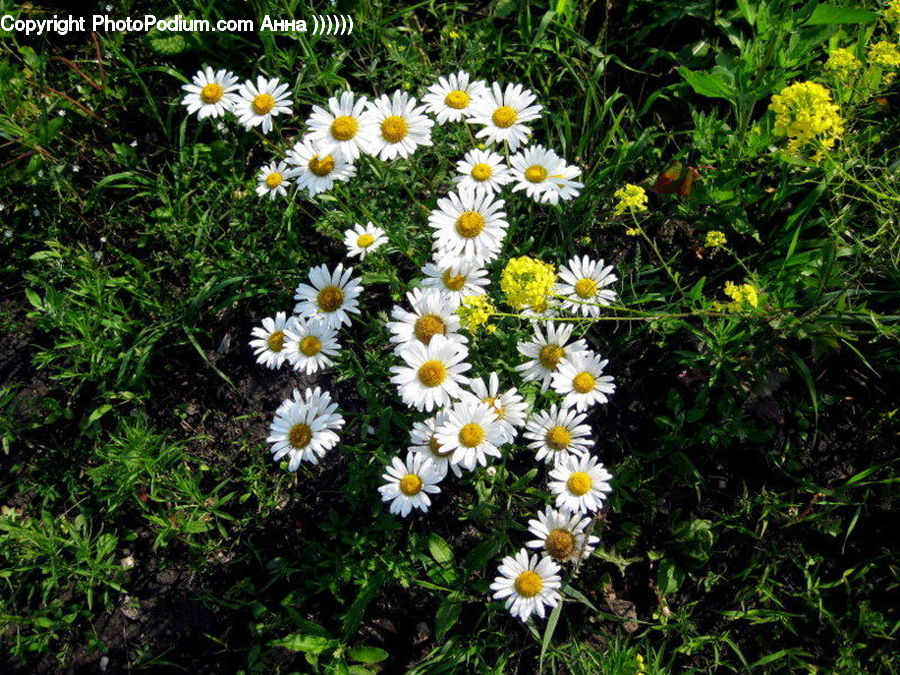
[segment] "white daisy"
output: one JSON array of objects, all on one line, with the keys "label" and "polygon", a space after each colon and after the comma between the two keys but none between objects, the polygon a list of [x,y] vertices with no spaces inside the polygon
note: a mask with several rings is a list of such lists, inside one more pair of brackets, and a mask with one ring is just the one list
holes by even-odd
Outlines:
[{"label": "white daisy", "polygon": [[502,200],[495,200],[491,194],[468,189],[462,189],[457,193],[450,193],[447,198],[438,199],[438,208],[431,211],[429,218],[429,226],[434,228],[436,258],[446,262],[449,256],[460,262],[471,262],[479,265],[489,262],[498,256],[509,224],[505,219],[506,213],[501,210],[506,202]]},{"label": "white daisy", "polygon": [[271,433],[266,441],[273,444],[270,449],[276,462],[287,455],[289,459],[289,470],[295,471],[303,460],[317,465],[320,458],[339,441],[339,437],[334,430],[343,427],[344,418],[336,412],[338,406],[331,401],[330,395],[317,388],[315,390],[307,389],[305,398],[296,391],[294,400],[287,399],[279,408],[270,429]]},{"label": "white daisy", "polygon": [[517,435],[517,428],[525,424],[526,415],[525,410],[527,406],[523,398],[514,387],[502,393],[499,390],[499,379],[496,372],[492,372],[486,382],[481,378],[471,378],[469,385],[471,392],[465,392],[463,400],[472,400],[486,404],[493,412],[497,421],[503,432],[506,443],[512,443]]},{"label": "white daisy", "polygon": [[436,289],[445,294],[454,310],[459,307],[464,297],[484,294],[490,282],[487,270],[478,267],[472,263],[454,264],[442,264],[438,261],[427,263],[421,270],[426,276],[422,281],[422,287],[426,289]]},{"label": "white daisy", "polygon": [[443,477],[436,471],[431,460],[421,454],[409,453],[405,462],[395,456],[382,477],[386,483],[378,488],[383,501],[390,501],[390,513],[406,517],[414,507],[426,513],[431,503],[428,493],[437,493],[441,491],[437,485]]},{"label": "white daisy", "polygon": [[347,182],[356,174],[356,167],[348,161],[340,150],[335,150],[330,154],[324,154],[320,152],[314,143],[308,140],[303,140],[296,143],[286,154],[286,162],[297,167],[297,173],[296,182],[298,189],[306,189],[311,197],[317,194],[331,189],[337,181]]},{"label": "white daisy", "polygon": [[410,452],[420,454],[431,459],[434,467],[443,478],[451,467],[457,477],[461,476],[462,472],[459,466],[450,463],[450,458],[453,453],[453,449],[444,449],[436,438],[437,429],[447,420],[448,414],[446,410],[441,410],[435,415],[422,422],[415,422],[410,433]]},{"label": "white daisy", "polygon": [[353,267],[345,268],[339,263],[332,274],[324,264],[310,269],[309,276],[310,285],[301,283],[296,290],[294,298],[298,302],[294,309],[295,314],[303,318],[316,318],[325,321],[329,328],[338,328],[343,324],[350,325],[351,321],[349,313],[360,313],[358,297],[364,288],[359,284],[359,277],[351,278]]},{"label": "white daisy", "polygon": [[249,344],[257,358],[257,362],[273,369],[280,368],[287,358],[287,353],[285,349],[286,335],[286,330],[293,326],[294,317],[288,318],[285,312],[278,312],[274,318],[267,317],[262,320],[262,327],[257,327],[252,330],[253,339]]},{"label": "white daisy", "polygon": [[556,284],[554,293],[565,298],[562,304],[586,316],[600,316],[601,306],[606,306],[617,299],[616,292],[605,287],[618,280],[616,275],[612,273],[613,265],[604,266],[604,260],[595,261],[586,256],[580,259],[576,256],[560,267],[558,274],[561,281]]},{"label": "white daisy", "polygon": [[417,100],[405,92],[398,90],[390,97],[385,94],[368,104],[368,114],[377,126],[377,132],[370,143],[369,152],[384,161],[391,160],[397,157],[407,158],[420,146],[432,146],[431,131],[434,124],[433,120],[426,116],[424,106],[417,107]]},{"label": "white daisy", "polygon": [[539,324],[534,324],[534,341],[518,343],[517,348],[520,353],[530,359],[524,363],[516,366],[516,370],[521,372],[525,381],[541,381],[541,392],[546,392],[550,384],[552,376],[556,372],[561,361],[565,358],[571,358],[578,354],[588,352],[588,344],[583,340],[577,340],[569,344],[574,325],[566,323],[547,322],[543,332]]},{"label": "white daisy", "polygon": [[497,153],[487,150],[474,149],[465,154],[464,159],[457,161],[457,170],[461,175],[454,178],[454,182],[461,188],[466,188],[493,193],[499,192],[503,186],[513,181],[514,178],[502,157]]},{"label": "white daisy", "polygon": [[406,365],[392,367],[390,371],[396,374],[390,380],[397,386],[402,399],[405,404],[418,410],[430,412],[435,409],[448,405],[454,399],[459,399],[462,394],[462,386],[468,383],[468,378],[462,374],[470,368],[470,364],[464,362],[468,355],[468,349],[462,344],[450,341],[444,335],[434,335],[427,346],[417,341],[411,342],[408,348],[400,354]]},{"label": "white daisy", "polygon": [[532,130],[524,124],[539,118],[542,105],[532,105],[536,99],[535,94],[518,84],[508,84],[504,91],[496,81],[472,105],[472,115],[466,122],[486,126],[475,134],[479,138],[486,138],[488,143],[507,143],[511,152],[515,152],[519,146],[527,144]]},{"label": "white daisy", "polygon": [[310,130],[306,138],[316,144],[322,155],[329,155],[339,151],[351,162],[355,162],[359,157],[361,152],[369,152],[369,146],[373,141],[378,129],[370,115],[364,114],[368,98],[361,96],[357,99],[353,92],[343,92],[339,98],[331,97],[328,101],[328,110],[313,105],[311,117],[306,122]]},{"label": "white daisy", "polygon": [[268,80],[262,76],[258,76],[255,86],[252,81],[248,81],[241,85],[238,94],[233,103],[232,110],[247,130],[260,125],[263,134],[268,133],[273,129],[272,118],[282,113],[291,114],[291,102],[288,83],[281,83],[276,77]]},{"label": "white daisy", "polygon": [[573,562],[580,558],[584,559],[589,558],[600,538],[585,533],[593,519],[575,513],[557,510],[547,505],[544,512],[539,512],[537,519],[529,520],[529,531],[537,538],[526,543],[526,547],[531,548],[542,549],[557,562]]},{"label": "white daisy", "polygon": [[503,428],[498,422],[492,409],[485,403],[470,400],[456,403],[450,408],[446,421],[436,430],[436,437],[442,448],[453,451],[449,462],[471,471],[478,465],[486,466],[488,456],[501,457],[499,447],[505,443],[506,439]]},{"label": "white daisy", "polygon": [[612,376],[601,375],[609,360],[602,359],[597,353],[589,352],[585,354],[577,354],[566,358],[560,362],[556,372],[552,376],[552,387],[558,393],[565,396],[562,407],[574,407],[581,412],[596,403],[604,403],[608,401],[607,395],[616,391]]},{"label": "white daisy", "polygon": [[211,67],[206,66],[192,78],[192,84],[183,85],[182,89],[187,92],[181,103],[186,106],[189,114],[197,113],[198,120],[208,117],[217,118],[230,110],[233,100],[233,92],[239,88],[237,77],[230,72],[223,69],[214,72]]},{"label": "white daisy", "polygon": [[545,615],[545,607],[554,608],[561,599],[560,589],[562,584],[559,565],[548,556],[528,555],[527,549],[522,549],[514,556],[508,556],[503,559],[498,569],[499,574],[491,585],[491,589],[494,593],[493,597],[498,600],[503,600],[506,608],[514,616],[526,622],[533,613],[542,619]]},{"label": "white daisy", "polygon": [[286,340],[284,350],[288,361],[294,370],[311,374],[333,365],[332,357],[336,356],[340,350],[340,346],[337,340],[337,329],[330,327],[323,321],[298,319],[285,332]]},{"label": "white daisy", "polygon": [[428,87],[428,92],[422,99],[427,105],[427,111],[435,115],[438,123],[443,124],[449,121],[457,122],[470,114],[473,101],[478,98],[484,93],[485,85],[484,81],[470,81],[470,75],[462,70],[447,77],[440,76],[438,82]]},{"label": "white daisy", "polygon": [[364,226],[356,223],[353,228],[349,229],[344,232],[344,242],[348,249],[348,257],[359,256],[362,261],[369,254],[388,241],[385,232],[382,228],[376,227],[373,223],[369,222]]},{"label": "white daisy", "polygon": [[558,508],[580,513],[597,511],[602,507],[604,499],[611,490],[609,481],[612,477],[594,455],[587,454],[579,456],[569,456],[556,465],[550,472],[549,490],[556,495],[556,504]]},{"label": "white daisy", "polygon": [[513,191],[525,190],[527,195],[537,202],[557,204],[560,199],[571,199],[578,195],[583,184],[572,180],[580,174],[580,170],[576,167],[566,165],[565,161],[553,151],[538,145],[526,148],[510,158],[511,173],[518,182],[512,187]]},{"label": "white daisy", "polygon": [[287,196],[287,189],[290,185],[290,180],[295,174],[297,170],[289,169],[284,162],[278,162],[273,162],[262,167],[258,174],[259,183],[256,189],[257,194],[260,196],[268,195],[270,200],[274,200],[277,196]]},{"label": "white daisy", "polygon": [[548,411],[536,412],[526,424],[525,438],[531,441],[528,446],[537,451],[535,460],[556,463],[572,454],[584,454],[594,445],[590,426],[583,423],[588,416],[584,413],[579,413],[570,408],[559,408],[555,403]]},{"label": "white daisy", "polygon": [[398,354],[412,342],[418,342],[427,346],[435,335],[443,335],[453,342],[464,344],[469,340],[460,333],[460,320],[446,295],[436,290],[423,291],[417,288],[406,294],[412,309],[411,313],[399,306],[394,306],[391,315],[394,320],[386,325],[392,334],[390,342],[396,345],[394,354]]}]

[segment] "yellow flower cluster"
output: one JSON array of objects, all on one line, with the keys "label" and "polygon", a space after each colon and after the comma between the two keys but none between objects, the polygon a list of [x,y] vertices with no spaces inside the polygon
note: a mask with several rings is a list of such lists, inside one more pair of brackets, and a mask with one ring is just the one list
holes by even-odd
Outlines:
[{"label": "yellow flower cluster", "polygon": [[510,259],[502,273],[500,283],[501,289],[506,295],[507,303],[517,309],[532,308],[539,312],[546,310],[548,296],[552,292],[556,279],[556,271],[553,265],[541,261],[527,256]]},{"label": "yellow flower cluster", "polygon": [[837,48],[828,52],[829,57],[825,64],[825,69],[834,72],[840,77],[844,79],[858,72],[862,69],[862,64],[858,58],[849,50],[844,48]]},{"label": "yellow flower cluster", "polygon": [[497,312],[487,295],[476,295],[463,298],[462,303],[456,311],[460,318],[461,325],[472,333],[476,333],[479,328],[483,327],[490,332],[494,332],[496,327],[487,323],[491,316]]},{"label": "yellow flower cluster", "polygon": [[646,192],[642,187],[631,184],[627,184],[614,193],[614,198],[618,200],[614,208],[614,215],[621,215],[627,211],[633,213],[643,212],[648,210],[647,206],[648,198]]},{"label": "yellow flower cluster", "polygon": [[871,64],[886,70],[891,70],[900,66],[900,47],[887,41],[883,40],[869,46],[867,54],[868,60]]},{"label": "yellow flower cluster", "polygon": [[705,242],[705,246],[709,248],[714,248],[723,246],[728,242],[725,234],[719,231],[710,231],[706,233]]},{"label": "yellow flower cluster", "polygon": [[883,13],[884,20],[894,25],[895,32],[900,33],[900,0],[890,0]]},{"label": "yellow flower cluster", "polygon": [[809,81],[795,83],[784,88],[780,93],[773,96],[770,107],[776,114],[774,133],[789,137],[788,149],[794,153],[798,153],[807,146],[813,146],[816,150],[814,159],[821,158],[823,151],[831,149],[844,131],[844,121],[840,116],[838,106],[832,102],[831,94],[823,85]]},{"label": "yellow flower cluster", "polygon": [[759,303],[758,298],[758,293],[755,287],[750,284],[745,284],[737,285],[730,281],[725,283],[724,292],[733,301],[726,306],[728,310],[734,312],[742,311],[748,308],[757,308]]}]

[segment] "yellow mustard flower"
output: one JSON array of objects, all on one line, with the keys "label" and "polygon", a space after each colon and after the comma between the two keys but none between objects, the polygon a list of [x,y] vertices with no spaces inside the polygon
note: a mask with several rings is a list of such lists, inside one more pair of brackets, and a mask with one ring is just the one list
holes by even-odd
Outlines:
[{"label": "yellow mustard flower", "polygon": [[496,328],[488,323],[491,316],[496,313],[496,310],[486,295],[478,295],[464,297],[461,304],[456,311],[460,318],[461,325],[474,334],[481,326],[492,333]]},{"label": "yellow mustard flower", "polygon": [[848,49],[838,48],[828,52],[829,57],[825,64],[825,69],[833,72],[843,79],[861,70],[862,65],[858,58]]},{"label": "yellow mustard flower", "polygon": [[900,33],[900,0],[890,0],[883,13],[884,20],[894,25],[895,32]]},{"label": "yellow mustard flower", "polygon": [[831,149],[844,132],[844,121],[840,116],[838,106],[832,102],[831,94],[823,85],[809,81],[795,83],[784,88],[780,93],[773,96],[770,107],[776,114],[774,134],[789,137],[788,149],[794,154],[811,145],[816,151],[814,159],[821,158],[823,151]]},{"label": "yellow mustard flower", "polygon": [[553,265],[527,256],[510,259],[502,273],[500,283],[501,289],[506,295],[507,303],[517,309],[532,308],[539,312],[546,309],[547,299],[555,284],[556,278],[556,272]]},{"label": "yellow mustard flower", "polygon": [[739,312],[751,308],[757,308],[759,304],[758,293],[755,287],[750,284],[742,284],[738,285],[729,281],[725,283],[724,292],[733,301],[726,306],[728,310],[734,312]]},{"label": "yellow mustard flower", "polygon": [[705,246],[709,248],[714,248],[723,246],[728,242],[725,234],[720,231],[710,231],[706,233],[705,242]]},{"label": "yellow mustard flower", "polygon": [[628,236],[637,236],[641,234],[642,230],[640,227],[630,227],[625,230],[625,234]]},{"label": "yellow mustard flower", "polygon": [[867,53],[868,60],[870,64],[887,70],[891,70],[900,66],[900,47],[887,41],[882,40],[869,46]]},{"label": "yellow mustard flower", "polygon": [[647,206],[648,198],[646,192],[642,187],[631,184],[627,184],[614,193],[614,198],[618,200],[614,208],[614,215],[620,215],[626,212],[635,213],[643,212],[648,210]]}]

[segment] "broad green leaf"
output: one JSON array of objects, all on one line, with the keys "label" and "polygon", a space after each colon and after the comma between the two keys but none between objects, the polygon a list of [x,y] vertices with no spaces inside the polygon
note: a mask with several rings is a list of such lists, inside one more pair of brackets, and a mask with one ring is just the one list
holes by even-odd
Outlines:
[{"label": "broad green leaf", "polygon": [[861,8],[852,8],[840,7],[832,5],[820,4],[815,9],[805,25],[855,24],[864,24],[871,23],[877,20],[878,16],[875,12]]},{"label": "broad green leaf", "polygon": [[330,648],[336,646],[337,642],[329,638],[318,636],[298,634],[294,634],[285,638],[273,641],[271,645],[285,648],[294,651],[319,654]]},{"label": "broad green leaf", "polygon": [[446,541],[436,534],[431,534],[428,543],[429,550],[433,558],[439,563],[449,563],[453,561],[453,553],[451,548]]},{"label": "broad green leaf", "polygon": [[734,97],[734,91],[725,81],[724,77],[720,74],[709,71],[693,71],[683,66],[678,68],[679,71],[696,93],[709,97],[731,99]]},{"label": "broad green leaf", "polygon": [[389,655],[384,649],[372,646],[358,646],[350,648],[349,655],[352,660],[369,664],[378,663],[387,659]]},{"label": "broad green leaf", "polygon": [[450,600],[444,600],[436,612],[435,621],[435,631],[437,640],[441,640],[446,634],[455,624],[458,620],[461,612],[461,603]]}]

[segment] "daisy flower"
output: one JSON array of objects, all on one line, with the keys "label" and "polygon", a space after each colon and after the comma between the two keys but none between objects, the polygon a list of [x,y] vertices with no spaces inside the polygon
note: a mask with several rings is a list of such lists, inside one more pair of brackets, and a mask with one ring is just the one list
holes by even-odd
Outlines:
[{"label": "daisy flower", "polygon": [[427,347],[435,335],[443,335],[453,342],[463,344],[467,343],[467,338],[459,333],[460,321],[446,295],[435,290],[423,291],[417,288],[406,294],[412,308],[412,312],[395,305],[392,312],[393,321],[386,324],[392,334],[390,341],[395,344],[395,354],[398,354],[412,342],[419,342]]},{"label": "daisy flower", "polygon": [[561,361],[556,372],[552,376],[552,387],[558,393],[564,396],[563,407],[574,407],[579,411],[583,411],[596,403],[604,403],[608,401],[607,395],[616,391],[612,376],[600,375],[609,361],[592,352],[581,354],[576,354]]},{"label": "daisy flower", "polygon": [[268,80],[262,76],[258,76],[255,87],[252,81],[248,81],[241,85],[237,95],[233,102],[232,110],[239,120],[248,130],[259,125],[263,133],[268,133],[273,129],[272,121],[273,117],[283,113],[291,114],[291,101],[289,95],[287,83],[281,83],[276,77]]},{"label": "daisy flower", "polygon": [[303,140],[296,143],[286,154],[287,163],[297,167],[296,182],[298,189],[306,189],[311,197],[317,194],[331,189],[336,181],[346,182],[356,174],[356,167],[347,160],[343,153],[335,149],[330,154],[321,153],[317,147],[309,140]]},{"label": "daisy flower", "polygon": [[311,117],[306,121],[310,130],[306,138],[316,144],[322,154],[327,156],[339,151],[351,162],[355,162],[363,151],[367,153],[377,131],[377,126],[369,115],[364,114],[368,98],[361,96],[357,99],[353,92],[343,92],[339,98],[333,97],[328,99],[328,110],[313,105]]},{"label": "daisy flower", "polygon": [[369,152],[384,161],[391,160],[397,157],[407,158],[420,146],[432,146],[431,131],[434,124],[433,120],[426,116],[424,106],[416,107],[418,101],[405,92],[398,90],[390,97],[385,94],[368,104],[368,114],[377,126],[377,132],[370,143]]},{"label": "daisy flower", "polygon": [[186,106],[189,114],[197,113],[198,120],[208,117],[217,118],[230,110],[233,100],[233,92],[239,88],[237,77],[230,72],[223,69],[215,72],[207,65],[193,77],[192,84],[183,85],[182,89],[187,92],[181,103]]},{"label": "daisy flower", "polygon": [[467,188],[492,193],[498,193],[503,186],[515,180],[507,165],[499,154],[488,150],[475,149],[468,152],[462,159],[457,162],[457,170],[461,175],[453,179],[460,189]]},{"label": "daisy flower", "polygon": [[443,477],[436,471],[431,460],[419,454],[408,454],[405,462],[398,457],[393,458],[391,465],[387,466],[382,478],[386,483],[378,488],[383,501],[390,501],[390,513],[406,517],[414,507],[426,513],[432,501],[427,494],[439,493],[440,489],[437,485]]},{"label": "daisy flower", "polygon": [[561,586],[560,566],[548,556],[528,555],[527,549],[522,549],[514,556],[508,556],[503,559],[498,569],[499,574],[491,585],[495,600],[504,600],[505,608],[514,616],[526,622],[533,613],[540,618],[545,617],[545,607],[552,608],[556,606],[561,598],[560,590]]},{"label": "daisy flower", "polygon": [[278,461],[285,456],[289,457],[289,470],[295,471],[303,460],[317,465],[320,458],[339,441],[339,437],[334,430],[342,427],[344,423],[343,417],[336,413],[337,405],[331,401],[330,394],[324,393],[317,387],[315,390],[307,389],[305,397],[295,390],[294,400],[287,399],[279,408],[270,429],[270,435],[266,441],[273,444],[270,449],[274,460]]},{"label": "daisy flower", "polygon": [[556,504],[558,508],[580,513],[597,511],[602,507],[604,499],[611,490],[609,481],[612,477],[594,455],[587,454],[580,456],[569,456],[555,466],[550,473],[549,489],[556,497]]},{"label": "daisy flower", "polygon": [[526,543],[526,547],[545,550],[550,557],[560,563],[576,561],[579,557],[583,559],[588,558],[599,541],[598,537],[587,534],[587,529],[591,522],[591,518],[566,511],[560,511],[548,506],[544,512],[539,512],[537,519],[529,520],[529,532],[537,538]]},{"label": "daisy flower", "polygon": [[405,404],[418,410],[428,412],[450,404],[451,400],[460,398],[462,394],[462,386],[468,383],[468,378],[462,374],[471,367],[465,360],[468,355],[468,349],[463,345],[438,334],[434,335],[427,346],[417,341],[411,342],[408,348],[400,354],[406,365],[391,367],[394,376],[389,380],[397,386],[401,397]]},{"label": "daisy flower", "polygon": [[375,226],[369,221],[365,226],[358,224],[344,232],[344,242],[348,249],[348,257],[359,256],[362,261],[366,256],[388,241],[384,230]]},{"label": "daisy flower", "polygon": [[343,324],[350,325],[351,321],[349,313],[360,313],[358,297],[364,288],[359,284],[359,277],[351,278],[353,267],[345,268],[339,263],[332,274],[324,264],[310,269],[309,280],[312,285],[302,284],[298,285],[294,298],[298,302],[294,309],[295,314],[303,318],[317,318],[326,322],[327,327],[338,328]]},{"label": "daisy flower", "polygon": [[249,344],[257,358],[257,362],[269,368],[275,369],[280,368],[287,358],[286,344],[286,330],[293,327],[294,317],[288,318],[285,312],[278,312],[274,318],[267,317],[262,320],[262,327],[257,327],[252,330],[253,339]]},{"label": "daisy flower", "polygon": [[290,185],[290,180],[295,174],[297,170],[289,169],[284,162],[279,161],[271,163],[262,167],[259,172],[258,177],[259,183],[256,189],[256,193],[260,196],[268,195],[270,200],[274,200],[277,196],[287,196],[287,189]]},{"label": "daisy flower", "polygon": [[440,76],[438,82],[428,87],[428,92],[423,98],[427,112],[435,114],[438,124],[444,124],[449,121],[458,122],[471,113],[472,103],[484,93],[485,85],[484,81],[471,81],[468,73],[461,70],[457,73],[452,74],[447,77]]},{"label": "daisy flower", "polygon": [[492,194],[462,188],[458,193],[450,193],[447,198],[438,199],[438,208],[431,211],[429,218],[429,226],[435,229],[435,248],[438,253],[435,257],[445,262],[471,262],[477,264],[484,264],[496,258],[500,251],[508,226],[505,212],[501,211],[505,203],[502,199],[494,201]]},{"label": "daisy flower", "polygon": [[588,416],[584,413],[579,413],[570,408],[559,408],[555,403],[548,411],[536,412],[526,424],[525,438],[531,441],[527,446],[537,451],[535,460],[556,463],[572,454],[584,454],[595,444],[591,437],[591,427],[583,423]]},{"label": "daisy flower", "polygon": [[566,323],[547,322],[543,331],[539,323],[534,325],[534,340],[517,344],[518,352],[530,359],[524,363],[516,366],[516,370],[522,373],[523,381],[541,381],[541,392],[546,392],[549,387],[553,374],[557,372],[560,362],[565,358],[570,358],[589,351],[587,343],[580,339],[569,344],[575,325]]},{"label": "daisy flower", "polygon": [[585,255],[580,259],[576,256],[568,261],[567,265],[561,266],[559,272],[560,282],[556,285],[555,293],[564,297],[564,305],[586,316],[600,316],[600,305],[606,306],[617,299],[616,292],[605,287],[618,280],[616,275],[612,273],[613,265],[604,266],[604,260],[594,261]]},{"label": "daisy flower", "polygon": [[446,422],[448,415],[447,410],[441,410],[435,415],[422,422],[415,422],[410,433],[410,443],[409,452],[419,454],[431,459],[434,467],[442,477],[446,475],[450,467],[458,478],[463,473],[458,465],[449,463],[453,453],[453,449],[445,449],[438,441],[436,435],[437,429]]},{"label": "daisy flower", "polygon": [[311,374],[334,364],[330,357],[335,357],[340,350],[340,346],[337,340],[337,329],[329,327],[324,321],[296,319],[291,327],[285,330],[286,340],[284,350],[288,361],[295,371]]},{"label": "daisy flower", "polygon": [[465,391],[463,401],[470,400],[486,404],[493,412],[497,423],[502,430],[506,443],[512,443],[517,433],[516,428],[525,424],[526,415],[525,410],[527,406],[523,398],[514,387],[502,393],[499,390],[499,379],[496,372],[491,372],[486,383],[482,378],[471,378],[469,385],[471,393]]},{"label": "daisy flower", "polygon": [[553,151],[538,145],[524,149],[510,158],[511,172],[516,184],[512,186],[513,191],[525,190],[528,197],[538,202],[557,204],[560,198],[566,200],[577,196],[584,184],[571,180],[581,174],[577,167],[569,166]]},{"label": "daisy flower", "polygon": [[471,471],[478,465],[486,466],[488,456],[501,457],[499,447],[507,441],[503,429],[497,420],[494,411],[486,404],[479,401],[464,401],[455,404],[450,408],[446,421],[437,429],[436,438],[442,448],[453,451],[449,462]]},{"label": "daisy flower", "polygon": [[454,310],[459,307],[465,297],[482,295],[486,292],[485,287],[489,285],[488,272],[472,263],[452,263],[442,264],[442,260],[427,263],[421,270],[426,276],[421,285],[426,289],[436,289],[445,294]]},{"label": "daisy flower", "polygon": [[519,146],[527,144],[531,131],[524,123],[538,119],[542,106],[533,104],[537,97],[519,84],[508,84],[504,91],[496,81],[472,105],[472,115],[466,122],[485,126],[475,134],[479,138],[486,138],[488,143],[507,143],[510,150],[515,152]]}]

